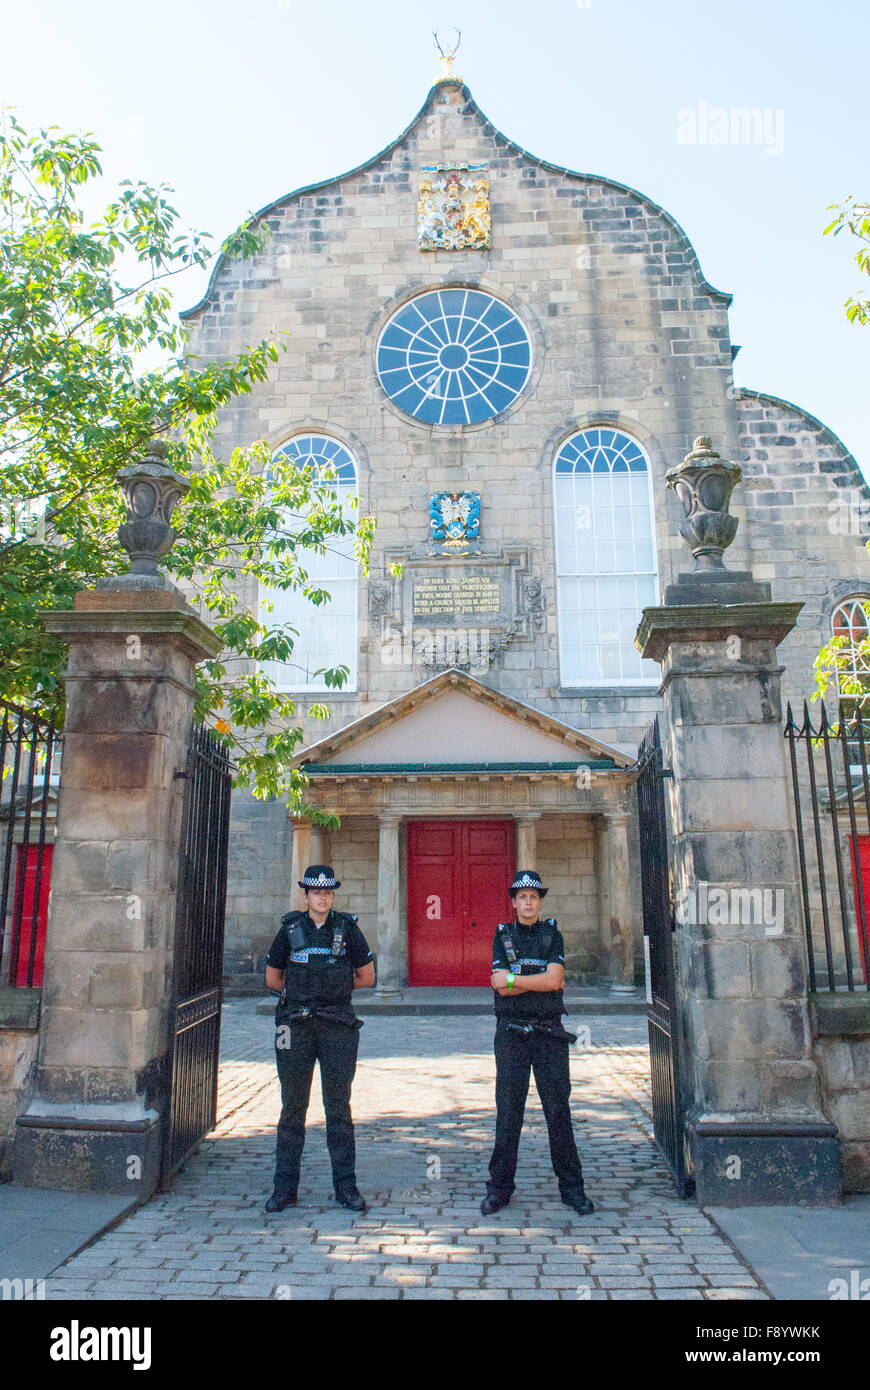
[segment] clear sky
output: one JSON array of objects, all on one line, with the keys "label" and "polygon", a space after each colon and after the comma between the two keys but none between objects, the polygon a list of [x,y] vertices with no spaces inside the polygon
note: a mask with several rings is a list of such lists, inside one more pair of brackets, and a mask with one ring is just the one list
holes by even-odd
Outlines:
[{"label": "clear sky", "polygon": [[[541,158],[633,185],[673,214],[691,238],[708,281],[733,294],[732,339],[743,346],[735,367],[736,382],[795,401],[836,431],[870,475],[870,329],[849,325],[841,304],[863,284],[851,258],[857,246],[846,236],[822,238],[828,206],[851,193],[870,202],[870,108],[864,71],[870,36],[870,8],[864,0],[566,0],[369,0],[246,0],[149,0],[148,5],[109,0],[30,0],[5,10],[0,43],[0,93],[26,123],[93,131],[104,148],[107,179],[140,178],[170,183],[185,221],[221,237],[251,211],[298,187],[346,171],[388,145],[414,117],[439,70],[431,30],[449,39],[460,26],[463,39],[456,67],[484,112],[507,136]],[[756,107],[767,119],[757,132],[731,128],[730,111]],[[179,308],[194,304],[204,289],[203,278],[190,276],[178,295]]]}]

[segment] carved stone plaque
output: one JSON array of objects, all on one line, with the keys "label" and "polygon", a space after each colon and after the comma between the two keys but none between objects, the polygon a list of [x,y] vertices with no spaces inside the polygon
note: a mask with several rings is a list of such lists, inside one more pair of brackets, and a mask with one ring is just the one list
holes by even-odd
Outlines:
[{"label": "carved stone plaque", "polygon": [[501,587],[497,579],[485,574],[465,574],[445,573],[413,579],[412,584],[413,616],[431,622],[442,615],[497,614],[502,610]]}]

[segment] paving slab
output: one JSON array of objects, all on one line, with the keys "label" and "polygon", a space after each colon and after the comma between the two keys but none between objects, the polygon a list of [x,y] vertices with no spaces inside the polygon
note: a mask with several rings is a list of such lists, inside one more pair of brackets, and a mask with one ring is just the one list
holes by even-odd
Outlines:
[{"label": "paving slab", "polygon": [[776,1299],[820,1300],[870,1298],[870,1194],[848,1195],[837,1207],[771,1206],[746,1208],[709,1207],[705,1209],[753,1269]]},{"label": "paving slab", "polygon": [[37,1189],[6,1183],[0,1185],[0,1280],[43,1280],[137,1205],[136,1199],[115,1195],[104,1195]]}]

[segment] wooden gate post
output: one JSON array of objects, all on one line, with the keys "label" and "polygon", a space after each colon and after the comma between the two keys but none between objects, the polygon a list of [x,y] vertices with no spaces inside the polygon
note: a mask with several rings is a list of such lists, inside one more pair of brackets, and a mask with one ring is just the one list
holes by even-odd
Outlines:
[{"label": "wooden gate post", "polygon": [[664,606],[644,610],[635,641],[644,656],[662,662],[662,737],[671,799],[679,1007],[686,1063],[687,1114],[698,1199],[703,1204],[741,1205],[839,1199],[840,1183],[837,1131],[822,1114],[808,1009],[806,958],[783,731],[777,646],[794,626],[801,603],[771,601],[770,585],[754,581],[750,572],[726,571],[720,557],[738,525],[727,513],[728,499],[740,469],[722,461],[703,436],[685,461],[667,474],[684,503],[683,535],[696,557],[696,568],[666,589]]},{"label": "wooden gate post", "polygon": [[[172,981],[172,956],[184,768],[193,710],[195,664],[221,650],[222,642],[157,570],[138,559],[139,572],[104,581],[76,595],[74,610],[46,614],[46,627],[69,643],[63,763],[46,945],[42,1013],[34,1095],[18,1121],[13,1152],[13,1181],[33,1186],[147,1195],[155,1189],[159,1171],[162,1113],[166,1092],[167,1012]],[[175,478],[155,450],[144,464],[155,490]]]}]

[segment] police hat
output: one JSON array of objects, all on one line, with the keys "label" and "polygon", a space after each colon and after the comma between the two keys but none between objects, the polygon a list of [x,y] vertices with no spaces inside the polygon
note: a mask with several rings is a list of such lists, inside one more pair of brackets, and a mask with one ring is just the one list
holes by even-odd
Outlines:
[{"label": "police hat", "polygon": [[332,866],[317,864],[306,868],[303,879],[298,881],[298,886],[306,890],[313,889],[335,889],[341,887],[340,882],[335,877]]},{"label": "police hat", "polygon": [[537,872],[528,870],[517,870],[510,888],[510,895],[513,897],[519,889],[526,888],[536,889],[542,898],[546,896],[548,889],[543,887],[540,876]]}]

